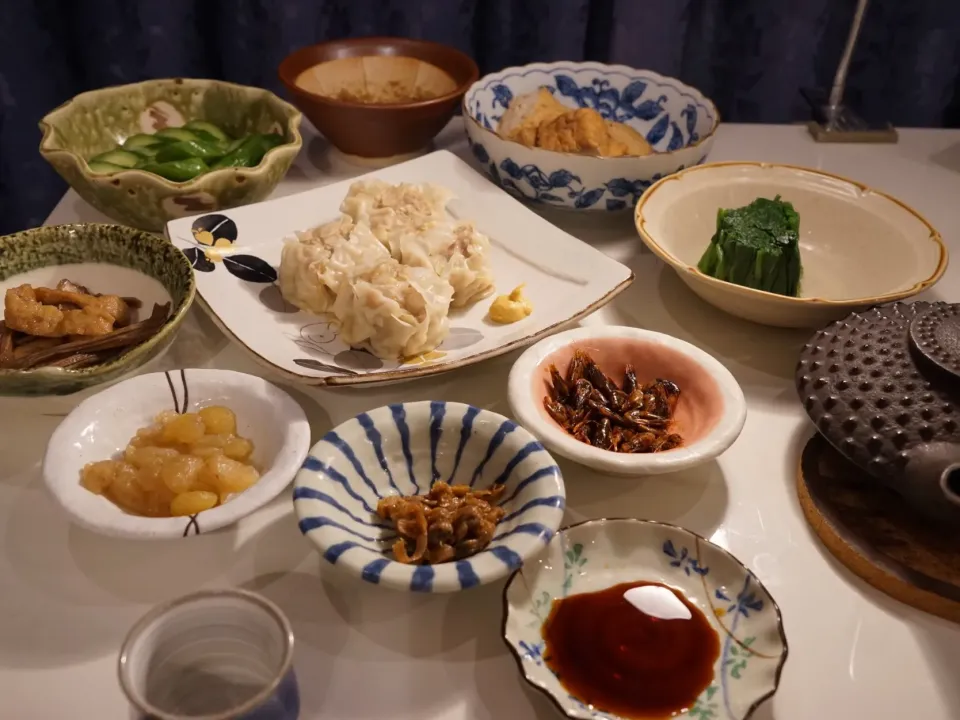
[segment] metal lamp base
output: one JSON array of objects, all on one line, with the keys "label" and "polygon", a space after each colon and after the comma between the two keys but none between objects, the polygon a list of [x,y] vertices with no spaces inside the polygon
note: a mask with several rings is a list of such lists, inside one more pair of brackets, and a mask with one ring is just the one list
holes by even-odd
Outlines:
[{"label": "metal lamp base", "polygon": [[852,143],[898,143],[898,131],[888,122],[880,124],[872,124],[865,120],[848,105],[841,103],[830,107],[828,93],[822,90],[802,89],[801,93],[810,105],[813,111],[814,119],[807,123],[808,130],[817,142]]}]

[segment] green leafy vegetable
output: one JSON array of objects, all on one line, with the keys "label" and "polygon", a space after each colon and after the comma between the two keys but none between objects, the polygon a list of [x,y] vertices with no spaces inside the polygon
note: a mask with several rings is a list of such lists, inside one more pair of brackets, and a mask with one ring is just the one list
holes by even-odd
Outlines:
[{"label": "green leafy vegetable", "polygon": [[790,203],[781,201],[778,194],[774,199],[759,198],[745,207],[734,209],[719,209],[717,217],[716,231],[698,264],[698,269],[705,274],[724,281],[759,290],[794,297],[798,295],[802,268],[799,250],[799,216]]}]

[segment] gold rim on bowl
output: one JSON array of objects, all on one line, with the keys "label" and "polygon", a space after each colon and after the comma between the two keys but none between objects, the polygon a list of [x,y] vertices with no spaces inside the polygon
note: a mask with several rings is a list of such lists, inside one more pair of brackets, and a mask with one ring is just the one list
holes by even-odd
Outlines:
[{"label": "gold rim on bowl", "polygon": [[[938,282],[946,270],[949,254],[940,234],[927,219],[911,206],[889,194],[842,175],[821,170],[787,163],[770,163],[755,161],[722,161],[693,166],[664,177],[653,184],[642,194],[634,210],[635,227],[641,238],[654,254],[677,271],[696,276],[699,280],[719,288],[730,290],[749,297],[771,299],[785,303],[823,307],[843,307],[859,305],[873,305],[900,300],[920,293]],[[746,287],[715,278],[703,273],[696,267],[681,261],[657,242],[647,230],[642,212],[647,201],[662,187],[667,183],[679,180],[691,173],[711,170],[719,167],[735,167],[782,168],[806,173],[844,182],[857,188],[862,193],[876,195],[897,205],[919,221],[929,232],[929,239],[938,246],[940,256],[937,266],[929,277],[906,289],[875,296],[837,300],[818,297],[792,297]]]}]

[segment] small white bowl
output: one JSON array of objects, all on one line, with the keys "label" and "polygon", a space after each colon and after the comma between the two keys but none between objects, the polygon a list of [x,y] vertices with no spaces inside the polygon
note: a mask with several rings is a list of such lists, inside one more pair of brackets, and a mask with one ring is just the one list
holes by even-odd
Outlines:
[{"label": "small white bowl", "polygon": [[[290,483],[308,453],[311,440],[310,426],[300,405],[285,392],[261,378],[232,371],[205,369],[189,369],[142,375],[126,380],[85,400],[64,419],[52,435],[43,460],[43,478],[49,490],[75,523],[92,531],[111,536],[142,539],[165,539],[205,533],[233,524],[272,500]],[[80,472],[87,463],[111,458],[124,449],[137,430],[151,424],[156,415],[165,410],[192,411],[209,405],[223,405],[236,412],[238,434],[254,442],[253,460],[263,474],[256,484],[224,504],[190,517],[152,518],[126,513],[105,497],[94,494],[80,485]]]},{"label": "small white bowl", "polygon": [[[654,475],[683,470],[713,459],[730,447],[740,434],[746,418],[746,400],[735,378],[718,360],[689,343],[664,334],[632,327],[590,326],[559,333],[537,343],[525,351],[512,366],[508,382],[508,397],[515,418],[552,451],[590,468],[620,476]],[[564,376],[569,362],[577,349],[587,351],[603,372],[620,384],[627,363],[632,364],[640,382],[649,382],[657,378],[674,381],[681,390],[675,416],[679,432],[684,438],[683,446],[663,452],[640,454],[620,453],[591,446],[572,437],[549,416],[543,405],[549,381],[549,368],[553,363]]]},{"label": "small white bowl", "polygon": [[[713,668],[713,678],[690,709],[679,716],[700,719],[745,720],[777,690],[789,650],[778,606],[761,582],[729,552],[683,528],[652,521],[632,519],[598,519],[567,527],[558,532],[548,546],[512,575],[504,590],[503,636],[527,682],[547,695],[566,717],[590,720],[620,720],[619,716],[603,712],[569,693],[545,661],[542,628],[554,601],[576,594],[600,591],[622,583],[651,582],[672,587],[704,614],[719,637],[720,651]],[[664,663],[678,662],[676,658],[664,658]]]},{"label": "small white bowl", "polygon": [[[618,211],[631,208],[653,182],[687,167],[702,163],[711,149],[720,117],[715,105],[698,90],[672,78],[647,70],[590,62],[534,63],[485,75],[468,89],[463,100],[463,116],[473,154],[495,183],[516,196],[555,207],[584,211]],[[543,88],[548,88],[561,103],[572,108],[595,108],[605,119],[625,123],[645,137],[655,152],[645,156],[605,158],[529,147],[500,137],[496,131],[500,119],[514,98]]]},{"label": "small white bowl", "polygon": [[[818,327],[876,304],[905,299],[929,288],[939,280],[948,265],[948,252],[938,232],[919,213],[892,197],[853,180],[808,168],[751,162],[723,162],[689,168],[654,184],[642,197],[635,210],[636,227],[643,241],[701,298],[728,313],[761,324],[782,327]],[[696,266],[715,232],[718,209],[742,207],[761,197],[773,199],[778,194],[793,205],[800,217],[800,245],[803,270],[799,297],[789,297],[740,286],[702,274]]]}]

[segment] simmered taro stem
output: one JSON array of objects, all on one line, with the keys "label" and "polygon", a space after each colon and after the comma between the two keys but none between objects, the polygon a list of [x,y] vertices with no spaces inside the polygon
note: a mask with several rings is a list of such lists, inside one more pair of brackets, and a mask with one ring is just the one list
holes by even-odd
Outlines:
[{"label": "simmered taro stem", "polygon": [[794,297],[798,295],[802,269],[799,247],[799,216],[790,203],[781,201],[778,194],[774,199],[760,198],[740,209],[718,209],[716,231],[698,264],[698,269],[705,274],[724,281],[759,290]]},{"label": "simmered taro stem", "polygon": [[578,350],[571,361],[565,378],[553,364],[548,369],[551,381],[543,401],[547,413],[563,428],[578,440],[597,447],[622,452],[654,452],[673,448],[681,444],[683,438],[669,431],[680,391],[674,382],[660,379],[643,386],[637,380],[635,369],[630,365],[626,365],[622,387],[606,376],[586,353]]}]

